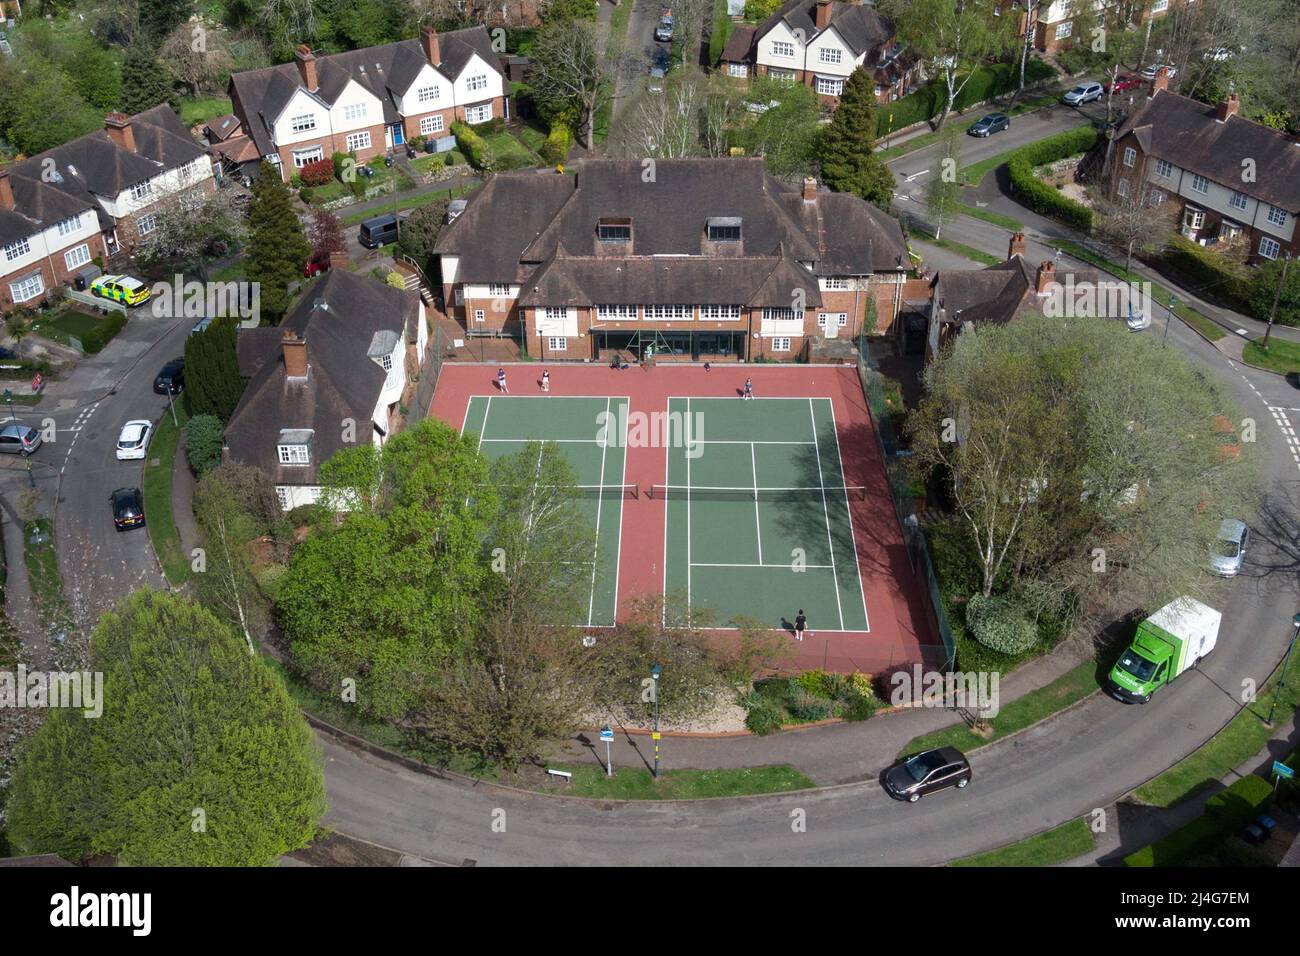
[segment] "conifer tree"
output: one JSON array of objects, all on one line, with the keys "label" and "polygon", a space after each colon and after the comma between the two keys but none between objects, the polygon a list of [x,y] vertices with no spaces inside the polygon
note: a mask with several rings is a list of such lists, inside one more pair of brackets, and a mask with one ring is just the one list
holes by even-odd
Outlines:
[{"label": "conifer tree", "polygon": [[289,283],[300,278],[311,251],[311,246],[291,202],[289,191],[276,169],[264,161],[252,189],[253,197],[249,207],[250,240],[248,245],[246,274],[250,281],[259,283],[260,305],[265,318],[278,318],[287,310],[289,299],[287,289]]},{"label": "conifer tree", "polygon": [[178,101],[168,73],[161,64],[154,48],[142,40],[138,40],[128,48],[123,61],[122,76],[121,111],[128,115],[134,115],[166,102],[175,110],[178,106]]},{"label": "conifer tree", "polygon": [[832,190],[850,192],[887,210],[896,183],[892,173],[873,151],[876,134],[875,96],[873,82],[866,72],[860,68],[853,71],[843,89],[839,105],[822,139],[821,148],[823,182]]}]

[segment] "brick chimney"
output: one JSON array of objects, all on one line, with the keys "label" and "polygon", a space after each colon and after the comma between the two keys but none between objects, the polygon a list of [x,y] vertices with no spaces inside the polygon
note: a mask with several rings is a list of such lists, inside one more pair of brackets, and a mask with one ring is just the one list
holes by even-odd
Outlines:
[{"label": "brick chimney", "polygon": [[345,250],[331,251],[329,257],[330,270],[339,269],[347,270],[349,264],[349,259],[348,254]]},{"label": "brick chimney", "polygon": [[302,44],[297,48],[295,59],[302,81],[303,86],[310,91],[316,91],[318,86],[315,57],[310,48],[307,44]]},{"label": "brick chimney", "polygon": [[0,210],[14,210],[15,204],[9,170],[5,168],[0,168]]},{"label": "brick chimney", "polygon": [[1169,77],[1167,67],[1160,67],[1152,81],[1151,90],[1151,95],[1154,96],[1157,91],[1167,91]]},{"label": "brick chimney", "polygon": [[137,151],[131,119],[122,113],[114,112],[107,115],[105,121],[105,129],[111,140],[119,147],[133,153]]},{"label": "brick chimney", "polygon": [[426,58],[430,65],[437,66],[441,62],[439,37],[437,31],[431,26],[424,26],[421,31],[421,42]]},{"label": "brick chimney", "polygon": [[1049,260],[1044,260],[1040,265],[1037,277],[1037,295],[1044,296],[1050,294],[1052,285],[1055,281],[1055,270],[1053,261]]},{"label": "brick chimney", "polygon": [[300,338],[293,330],[286,330],[282,337],[282,349],[286,375],[290,378],[296,378],[303,379],[307,377],[308,369],[307,345],[304,338]]},{"label": "brick chimney", "polygon": [[815,26],[818,31],[824,31],[829,25],[831,20],[832,6],[831,0],[817,0],[815,15]]},{"label": "brick chimney", "polygon": [[1235,93],[1229,93],[1225,100],[1217,105],[1217,120],[1224,123],[1228,118],[1237,114],[1239,110],[1239,96]]},{"label": "brick chimney", "polygon": [[1024,257],[1026,249],[1024,232],[1017,232],[1012,234],[1009,244],[1008,259],[1018,255]]},{"label": "brick chimney", "polygon": [[804,202],[816,202],[817,198],[817,182],[815,178],[809,177],[803,178],[802,198]]}]

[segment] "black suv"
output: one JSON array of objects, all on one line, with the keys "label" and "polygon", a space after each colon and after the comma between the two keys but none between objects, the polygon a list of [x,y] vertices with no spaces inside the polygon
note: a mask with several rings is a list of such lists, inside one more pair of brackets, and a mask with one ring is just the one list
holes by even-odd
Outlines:
[{"label": "black suv", "polygon": [[164,365],[156,377],[153,384],[153,391],[158,394],[179,394],[184,389],[184,372],[185,362],[183,358],[176,358]]}]

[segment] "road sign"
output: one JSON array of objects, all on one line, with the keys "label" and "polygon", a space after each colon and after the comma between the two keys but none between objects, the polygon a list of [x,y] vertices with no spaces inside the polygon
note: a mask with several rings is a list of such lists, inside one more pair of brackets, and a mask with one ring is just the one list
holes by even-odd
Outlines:
[{"label": "road sign", "polygon": [[614,734],[611,728],[607,727],[601,728],[599,740],[606,742],[612,742],[614,739]]},{"label": "road sign", "polygon": [[31,387],[33,392],[39,391],[43,384],[43,375],[41,372],[37,372],[31,382]]},{"label": "road sign", "polygon": [[1278,761],[1274,761],[1272,769],[1274,774],[1281,778],[1294,779],[1295,775],[1295,770],[1282,762]]}]

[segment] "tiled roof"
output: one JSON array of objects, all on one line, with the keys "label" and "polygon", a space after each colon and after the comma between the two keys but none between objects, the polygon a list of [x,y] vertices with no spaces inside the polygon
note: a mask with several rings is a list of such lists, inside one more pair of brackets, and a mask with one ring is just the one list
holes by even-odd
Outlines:
[{"label": "tiled roof", "polygon": [[[855,55],[860,56],[892,41],[896,31],[893,24],[872,7],[864,4],[833,1],[829,28],[834,28]],[[819,32],[816,26],[816,0],[788,0],[757,28],[757,37],[761,38],[780,22],[784,22],[791,30],[799,30],[810,42]]]}]

